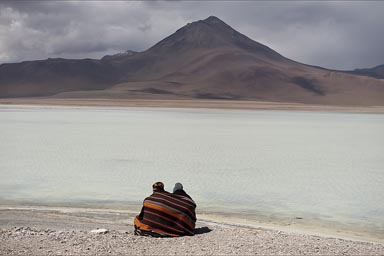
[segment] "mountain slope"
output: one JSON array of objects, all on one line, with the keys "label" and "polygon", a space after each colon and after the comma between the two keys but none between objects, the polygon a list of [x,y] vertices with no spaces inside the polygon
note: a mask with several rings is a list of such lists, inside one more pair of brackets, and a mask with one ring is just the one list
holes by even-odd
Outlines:
[{"label": "mountain slope", "polygon": [[60,59],[0,65],[0,97],[11,97],[45,95],[56,95],[53,97],[100,98],[193,98],[259,100],[339,105],[384,105],[384,82],[378,79],[319,68],[302,64],[288,59],[264,45],[256,42],[235,30],[216,17],[209,18],[188,24],[144,52],[107,56],[100,60],[68,60]]},{"label": "mountain slope", "polygon": [[4,64],[0,66],[0,97],[16,97],[39,96],[43,96],[56,94],[62,92],[77,90],[85,90],[104,89],[113,84],[117,74],[113,68],[97,60],[83,59],[85,60],[52,59],[38,61],[28,61],[20,63],[8,64]]}]

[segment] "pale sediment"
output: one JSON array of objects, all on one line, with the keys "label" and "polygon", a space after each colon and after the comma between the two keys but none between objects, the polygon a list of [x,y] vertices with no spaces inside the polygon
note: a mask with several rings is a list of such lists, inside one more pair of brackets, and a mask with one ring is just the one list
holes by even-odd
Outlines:
[{"label": "pale sediment", "polygon": [[36,98],[4,98],[0,99],[0,105],[4,106],[9,105],[31,105],[54,106],[73,106],[96,107],[124,107],[147,108],[181,108],[204,109],[225,109],[264,110],[274,110],[297,111],[345,112],[348,113],[376,113],[380,114],[384,113],[384,106],[368,106],[324,105],[296,103],[276,102],[245,100],[219,100],[187,99],[169,99],[165,100],[157,99],[112,99],[90,98],[60,98],[38,97]]}]

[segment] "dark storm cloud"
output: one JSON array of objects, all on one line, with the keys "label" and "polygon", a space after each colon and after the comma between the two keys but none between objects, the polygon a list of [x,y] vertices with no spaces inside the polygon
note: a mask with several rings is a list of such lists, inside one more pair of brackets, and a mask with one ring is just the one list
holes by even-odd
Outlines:
[{"label": "dark storm cloud", "polygon": [[149,15],[138,2],[119,2],[115,4],[107,5],[103,2],[64,2],[26,2],[0,3],[0,27],[1,49],[0,58],[4,61],[18,61],[26,59],[36,59],[50,57],[99,57],[107,53],[113,53],[130,48],[139,49],[147,41],[152,41],[152,36],[156,36],[156,33],[150,33]]},{"label": "dark storm cloud", "polygon": [[259,1],[208,2],[198,1],[151,1],[143,2],[125,1],[121,2],[87,1],[14,1],[12,2],[0,2],[0,63],[55,57],[78,58],[90,57],[99,58],[106,54],[110,54],[128,50],[142,51],[174,32],[186,23],[205,18],[211,15],[217,16],[240,32],[268,46],[291,59],[309,64],[338,69],[350,69],[362,67],[370,67],[384,63],[384,35],[382,14],[384,10],[384,2],[366,2],[328,1],[324,2],[302,1]]}]

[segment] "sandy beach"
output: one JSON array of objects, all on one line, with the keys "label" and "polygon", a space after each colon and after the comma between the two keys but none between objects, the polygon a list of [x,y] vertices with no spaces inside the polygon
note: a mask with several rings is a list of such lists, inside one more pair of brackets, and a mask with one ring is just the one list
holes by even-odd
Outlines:
[{"label": "sandy beach", "polygon": [[[194,237],[163,238],[138,237],[133,234],[132,218],[135,214],[121,211],[93,210],[85,210],[41,208],[7,208],[3,207],[0,211],[0,250],[3,255],[187,255],[309,255],[384,255],[384,245],[379,243],[362,242],[324,236],[310,235],[298,232],[288,232],[269,229],[234,225],[198,220]],[[99,234],[90,232],[97,229],[107,229],[108,232]]]}]

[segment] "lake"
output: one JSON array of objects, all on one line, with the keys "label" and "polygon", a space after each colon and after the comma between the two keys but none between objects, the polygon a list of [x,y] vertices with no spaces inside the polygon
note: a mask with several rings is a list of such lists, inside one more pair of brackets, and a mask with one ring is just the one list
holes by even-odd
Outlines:
[{"label": "lake", "polygon": [[359,231],[383,239],[384,225],[384,115],[376,114],[281,111],[182,109],[89,107],[17,106],[0,105],[0,203],[25,202],[40,204],[78,205],[85,204],[104,205],[110,203],[111,207],[129,205],[140,206],[143,199],[151,193],[151,184],[156,181],[164,181],[166,190],[171,191],[175,182],[181,182],[186,190],[198,203],[198,213],[237,217],[250,220],[260,220],[286,224],[296,222],[343,230]]}]

